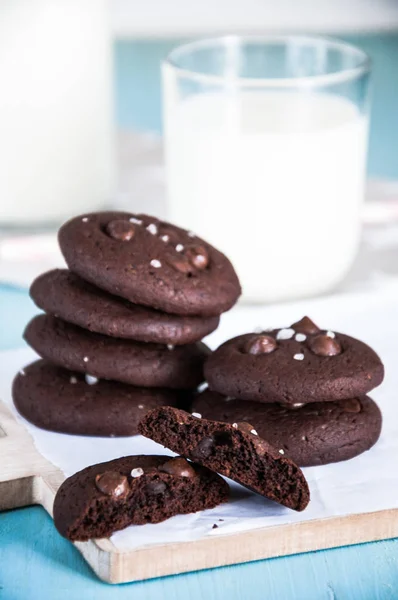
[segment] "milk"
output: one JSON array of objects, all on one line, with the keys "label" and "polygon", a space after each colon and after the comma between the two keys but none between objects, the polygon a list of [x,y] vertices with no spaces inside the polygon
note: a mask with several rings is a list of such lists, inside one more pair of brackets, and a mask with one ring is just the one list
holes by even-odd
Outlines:
[{"label": "milk", "polygon": [[273,301],[320,293],[334,286],[348,271],[356,254],[360,230],[360,208],[364,195],[367,129],[367,120],[349,100],[337,96],[307,92],[241,92],[228,94],[208,93],[192,96],[178,103],[169,99],[165,112],[168,201],[170,219],[194,231],[227,254],[233,263],[241,280],[245,298],[250,301]]},{"label": "milk", "polygon": [[0,7],[0,224],[29,224],[58,221],[74,214],[98,208],[108,201],[112,191],[113,175],[111,83],[111,50],[109,34],[107,30],[107,2],[101,0],[4,0]]}]

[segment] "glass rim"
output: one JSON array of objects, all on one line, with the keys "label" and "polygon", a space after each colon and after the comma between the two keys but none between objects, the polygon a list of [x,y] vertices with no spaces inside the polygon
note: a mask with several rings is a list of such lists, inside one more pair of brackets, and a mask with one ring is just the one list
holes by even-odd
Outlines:
[{"label": "glass rim", "polygon": [[[228,84],[241,88],[250,87],[279,88],[315,87],[336,84],[359,78],[363,74],[370,72],[372,63],[370,56],[365,52],[356,46],[334,37],[310,35],[290,34],[269,34],[265,35],[228,35],[205,38],[185,43],[173,48],[162,62],[163,67],[170,67],[181,77],[203,83],[209,83],[223,85]],[[325,74],[280,78],[249,78],[237,76],[211,75],[179,66],[178,57],[188,52],[207,47],[216,46],[235,47],[243,42],[261,42],[265,44],[293,42],[309,42],[314,44],[321,43],[330,48],[334,48],[356,56],[361,59],[357,66]]]}]

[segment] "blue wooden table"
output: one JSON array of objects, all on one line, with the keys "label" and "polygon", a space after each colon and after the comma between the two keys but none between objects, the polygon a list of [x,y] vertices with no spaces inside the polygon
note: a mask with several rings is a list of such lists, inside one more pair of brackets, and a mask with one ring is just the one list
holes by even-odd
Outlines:
[{"label": "blue wooden table", "polygon": [[[99,581],[74,547],[59,535],[46,512],[40,507],[31,507],[0,513],[0,600],[7,600],[100,600],[105,599],[180,600],[216,600],[220,599],[239,600],[391,600],[398,598],[398,540],[393,540],[251,563],[137,583],[112,586]],[[21,347],[21,335],[24,324],[36,311],[25,291],[0,286],[0,350]]]}]

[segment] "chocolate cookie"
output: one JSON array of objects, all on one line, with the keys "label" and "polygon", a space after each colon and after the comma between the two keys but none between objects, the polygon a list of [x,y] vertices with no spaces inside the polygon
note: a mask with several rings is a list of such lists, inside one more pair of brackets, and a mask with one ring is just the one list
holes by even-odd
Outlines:
[{"label": "chocolate cookie", "polygon": [[276,329],[258,334],[247,334],[236,337],[224,343],[210,356],[205,366],[205,375],[211,389],[225,395],[252,401],[291,404],[341,400],[364,395],[382,382],[384,375],[384,369],[379,357],[370,347],[358,340],[343,334],[322,330],[306,317],[286,329]]},{"label": "chocolate cookie", "polygon": [[193,389],[203,381],[203,364],[210,351],[203,343],[182,346],[170,347],[113,338],[90,332],[49,315],[38,315],[29,322],[24,334],[25,341],[43,358],[67,369],[90,374],[98,378],[118,381],[142,387],[164,387],[174,389]]},{"label": "chocolate cookie", "polygon": [[66,479],[57,492],[54,503],[54,523],[61,535],[73,541],[83,541],[95,538],[109,537],[112,533],[131,525],[139,525],[149,523],[158,523],[178,514],[186,514],[212,508],[227,500],[229,492],[228,484],[218,475],[198,465],[191,463],[180,457],[175,458],[164,456],[129,456],[88,467]]},{"label": "chocolate cookie", "polygon": [[111,295],[83,280],[79,277],[66,269],[57,269],[43,274],[34,281],[30,290],[30,295],[38,307],[69,322],[91,331],[114,337],[131,339],[144,342],[179,345],[189,344],[198,341],[216,329],[219,323],[219,317],[200,317],[172,315],[149,308],[133,304],[119,297]]},{"label": "chocolate cookie", "polygon": [[164,405],[176,406],[181,393],[155,388],[140,388],[112,381],[100,380],[50,364],[43,360],[39,360],[25,367],[15,378],[12,391],[14,403],[19,413],[32,423],[43,429],[64,433],[89,436],[104,436],[108,437],[136,435],[139,421],[150,409]]},{"label": "chocolate cookie", "polygon": [[235,481],[264,496],[289,508],[300,511],[306,507],[309,501],[309,492],[308,485],[300,468],[289,459],[283,456],[283,449],[276,449],[263,439],[250,427],[239,428],[228,424],[202,419],[200,415],[192,416],[184,411],[169,407],[150,410],[139,424],[139,433],[192,460]]},{"label": "chocolate cookie", "polygon": [[301,466],[321,465],[350,459],[369,449],[377,442],[381,430],[382,418],[379,408],[373,400],[365,396],[353,399],[333,402],[321,402],[306,404],[296,409],[290,409],[277,404],[268,404],[232,399],[214,392],[206,391],[196,397],[192,405],[192,411],[200,414],[207,419],[231,423],[249,422],[259,435],[277,448],[283,449],[286,456]]},{"label": "chocolate cookie", "polygon": [[109,292],[127,299],[134,303],[181,315],[216,316],[232,307],[241,293],[239,281],[230,261],[220,252],[192,233],[150,216],[119,212],[102,212],[73,218],[60,229],[59,240],[61,250],[70,269],[84,279]]}]

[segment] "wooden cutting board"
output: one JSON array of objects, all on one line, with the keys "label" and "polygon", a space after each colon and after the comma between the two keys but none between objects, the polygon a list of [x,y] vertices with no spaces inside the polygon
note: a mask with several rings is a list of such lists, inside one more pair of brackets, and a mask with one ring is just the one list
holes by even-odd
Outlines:
[{"label": "wooden cutting board", "polygon": [[[196,541],[154,545],[129,551],[122,551],[115,547],[111,541],[106,539],[74,543],[99,577],[108,583],[122,583],[273,557],[397,537],[398,533],[398,508],[376,512],[314,520],[292,524],[269,527],[238,533],[206,537]],[[39,503],[52,515],[53,502],[57,490],[64,478],[61,471],[39,454],[30,435],[23,426],[16,421],[6,406],[0,400],[0,511]]]}]

